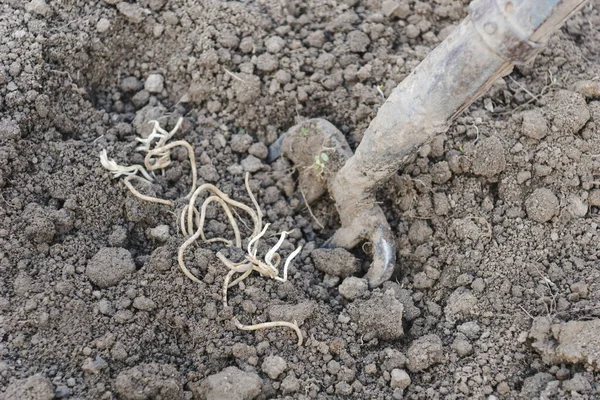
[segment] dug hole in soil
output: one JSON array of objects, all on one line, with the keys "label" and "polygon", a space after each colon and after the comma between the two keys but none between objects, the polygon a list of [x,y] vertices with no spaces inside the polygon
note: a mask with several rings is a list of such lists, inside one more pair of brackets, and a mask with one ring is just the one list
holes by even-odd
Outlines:
[{"label": "dug hole in soil", "polygon": [[[326,195],[310,209],[299,206],[294,166],[284,159],[266,164],[267,146],[297,122],[307,118],[325,117],[342,131],[353,148],[389,92],[467,15],[467,1],[321,0],[248,1],[82,0],[3,0],[0,13],[0,399],[316,399],[353,398],[376,399],[600,399],[600,268],[599,264],[600,156],[600,1],[593,0],[565,24],[531,65],[517,67],[417,154],[377,195],[397,237],[398,263],[394,279],[371,291],[362,278],[370,262],[368,245],[352,251],[318,249],[340,225],[332,202]],[[176,221],[192,182],[187,152],[178,148],[171,152],[172,164],[150,185],[137,186],[146,194],[174,201],[174,207],[141,201],[99,164],[102,150],[121,165],[144,164],[134,137],[149,135],[153,118],[170,130],[181,116],[185,121],[175,136],[193,145],[200,183],[213,183],[232,198],[251,205],[244,183],[244,172],[251,172],[250,185],[271,228],[258,248],[261,255],[277,242],[279,231],[293,231],[281,247],[282,258],[302,244],[303,250],[290,266],[288,282],[283,283],[254,274],[229,291],[229,307],[224,310],[220,288],[227,270],[214,256],[223,244],[195,244],[185,252],[185,261],[203,284],[192,283],[178,268],[177,250],[185,239]],[[233,316],[245,324],[295,319],[306,340],[298,348],[294,331],[281,327],[249,332],[235,328]],[[206,230],[208,237],[233,237],[226,218],[218,208],[208,208]]]}]

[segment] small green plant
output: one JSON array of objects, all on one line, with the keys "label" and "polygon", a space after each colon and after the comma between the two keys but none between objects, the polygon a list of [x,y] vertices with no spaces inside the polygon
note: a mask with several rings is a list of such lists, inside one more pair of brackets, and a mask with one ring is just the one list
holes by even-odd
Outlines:
[{"label": "small green plant", "polygon": [[385,85],[381,84],[377,86],[376,87],[377,90],[381,96],[384,101],[385,99],[385,95],[383,91],[384,86]]},{"label": "small green plant", "polygon": [[318,155],[315,156],[314,160],[314,168],[317,174],[320,176],[324,173],[326,166],[326,165],[329,160],[329,156],[325,153],[323,152]]},{"label": "small green plant", "polygon": [[304,137],[308,136],[309,132],[305,127],[302,127],[299,132],[299,136]]}]

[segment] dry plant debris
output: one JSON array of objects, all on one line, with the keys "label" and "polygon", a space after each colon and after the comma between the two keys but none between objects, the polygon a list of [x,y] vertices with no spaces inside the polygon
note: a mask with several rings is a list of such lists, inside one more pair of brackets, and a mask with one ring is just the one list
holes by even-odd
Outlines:
[{"label": "dry plant debris", "polygon": [[[171,206],[174,204],[171,201],[148,196],[142,194],[132,185],[131,180],[136,179],[144,183],[150,183],[154,181],[154,171],[159,169],[163,171],[171,164],[170,151],[175,147],[181,146],[186,148],[190,161],[190,165],[192,172],[192,187],[188,196],[194,192],[197,182],[197,173],[194,152],[192,146],[186,141],[180,140],[169,143],[166,142],[171,139],[181,126],[184,118],[180,118],[174,128],[169,132],[160,127],[158,121],[153,120],[148,122],[155,125],[150,135],[146,138],[135,138],[142,144],[135,149],[147,152],[144,161],[144,166],[139,165],[123,166],[116,163],[113,159],[109,159],[106,150],[102,150],[100,154],[100,158],[102,166],[112,172],[115,178],[122,176],[126,176],[124,183],[134,196],[146,201],[159,203]],[[158,140],[152,149],[152,144],[157,138]]]},{"label": "dry plant debris", "polygon": [[[169,132],[160,127],[158,121],[149,121],[155,125],[148,138],[136,138],[142,145],[135,148],[146,152],[144,165],[121,166],[109,158],[105,149],[100,154],[101,164],[117,178],[125,175],[124,183],[133,195],[143,200],[173,206],[171,201],[143,195],[130,183],[133,178],[145,183],[151,183],[154,179],[154,171],[159,170],[163,171],[171,164],[170,150],[180,145],[187,149],[192,170],[192,188],[187,197],[190,201],[182,210],[180,216],[180,230],[187,238],[178,250],[178,263],[184,274],[194,282],[201,283],[199,279],[191,273],[185,264],[184,257],[185,250],[200,238],[203,243],[223,242],[228,247],[234,246],[242,249],[242,240],[237,221],[232,212],[232,208],[240,209],[249,215],[253,223],[253,230],[247,245],[247,254],[243,262],[234,262],[218,251],[217,257],[229,270],[223,281],[223,305],[228,308],[227,297],[228,289],[242,282],[255,270],[262,276],[283,282],[287,281],[289,265],[302,249],[301,245],[289,255],[284,263],[281,277],[278,272],[282,257],[277,252],[290,232],[283,231],[278,241],[266,254],[263,261],[257,256],[259,240],[265,235],[270,224],[262,225],[262,212],[249,186],[249,172],[245,177],[245,187],[255,209],[232,199],[212,184],[204,184],[197,187],[197,174],[193,148],[188,142],[181,140],[167,143],[181,126],[184,118],[180,118],[174,128]],[[207,239],[204,230],[207,207],[214,202],[219,204],[225,213],[234,233],[234,241],[219,237]],[[295,330],[298,338],[298,346],[302,346],[303,336],[296,322],[276,321],[251,325],[243,325],[234,316],[233,321],[236,327],[243,330],[256,330],[282,326]],[[205,190],[213,193],[203,201],[199,212],[196,203],[199,196]],[[231,283],[232,277],[237,273],[242,274]],[[153,149],[152,144],[158,138]]]},{"label": "dry plant debris", "polygon": [[[277,252],[289,232],[282,232],[278,241],[266,254],[263,261],[257,257],[259,240],[264,236],[270,224],[262,225],[262,212],[249,186],[249,173],[245,177],[245,187],[256,210],[254,210],[248,206],[232,199],[213,185],[205,184],[198,187],[191,196],[189,203],[182,211],[180,221],[180,228],[183,234],[190,237],[179,247],[178,258],[179,265],[185,275],[194,281],[200,283],[201,281],[189,271],[184,262],[184,253],[187,247],[199,239],[206,243],[215,242],[221,242],[229,246],[242,247],[241,235],[236,220],[230,207],[238,208],[247,213],[251,218],[254,224],[253,231],[249,239],[247,247],[247,254],[243,262],[235,262],[230,260],[219,251],[216,256],[229,270],[223,281],[223,305],[227,307],[227,293],[229,288],[238,284],[248,277],[252,271],[257,271],[260,275],[284,282],[287,281],[287,272],[290,264],[301,250],[301,245],[287,257],[283,267],[282,276],[279,276],[279,266],[282,258]],[[207,206],[213,202],[217,202],[223,209],[234,232],[235,242],[222,238],[215,238],[207,239],[204,233],[204,225]],[[298,337],[298,345],[302,345],[302,335],[296,323],[281,321],[252,325],[243,325],[234,317],[234,323],[239,329],[248,330],[255,330],[278,326],[288,327],[295,330]],[[198,195],[205,190],[212,191],[212,195],[205,199],[199,212],[195,205]],[[231,283],[231,278],[237,273],[242,274]]]}]

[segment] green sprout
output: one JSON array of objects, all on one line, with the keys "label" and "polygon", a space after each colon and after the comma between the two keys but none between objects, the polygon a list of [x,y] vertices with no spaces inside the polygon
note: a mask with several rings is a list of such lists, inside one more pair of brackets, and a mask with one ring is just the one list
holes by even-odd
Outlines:
[{"label": "green sprout", "polygon": [[325,171],[326,165],[329,160],[329,156],[325,153],[319,153],[321,154],[315,156],[314,160],[315,160],[314,164],[314,168],[318,175],[322,175]]},{"label": "green sprout", "polygon": [[299,136],[304,137],[308,136],[309,132],[308,131],[305,127],[303,127],[300,129]]}]

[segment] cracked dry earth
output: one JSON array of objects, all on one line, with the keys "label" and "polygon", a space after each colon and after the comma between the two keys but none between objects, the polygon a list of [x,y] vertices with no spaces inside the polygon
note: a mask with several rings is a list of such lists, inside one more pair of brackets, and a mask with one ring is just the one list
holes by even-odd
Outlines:
[{"label": "cracked dry earth", "polygon": [[[354,149],[385,96],[467,15],[467,1],[331,0],[232,1],[118,0],[2,0],[0,12],[0,399],[600,399],[600,31],[600,1],[593,0],[568,21],[531,65],[517,67],[455,121],[447,133],[426,144],[377,195],[397,237],[398,263],[394,279],[371,291],[362,277],[369,263],[369,245],[351,251],[318,249],[339,225],[334,206],[327,195],[310,207],[319,223],[300,205],[295,187],[298,172],[284,159],[266,164],[267,147],[291,126],[305,118],[324,117],[340,128]],[[186,263],[201,280],[201,285],[186,278],[177,266],[177,249],[185,239],[176,222],[192,180],[187,151],[176,148],[171,154],[172,164],[150,185],[138,186],[144,193],[176,202],[172,207],[140,201],[102,167],[98,156],[103,149],[120,164],[144,164],[134,138],[150,133],[149,119],[171,129],[180,116],[185,119],[177,137],[193,145],[200,184],[213,183],[234,199],[251,204],[244,186],[244,173],[251,172],[250,186],[274,232],[294,230],[281,247],[282,258],[302,244],[285,284],[254,274],[229,291],[229,308],[222,307],[221,288],[226,269],[214,255],[220,250],[233,260],[244,253],[215,244],[193,246],[186,251]],[[246,325],[278,320],[297,321],[306,342],[299,348],[292,330],[279,328],[247,332],[234,327],[233,316]],[[207,208],[206,235],[231,237],[227,219],[217,207]],[[258,250],[263,255],[279,238],[268,234]],[[247,239],[249,221],[242,215],[240,227]]]}]

